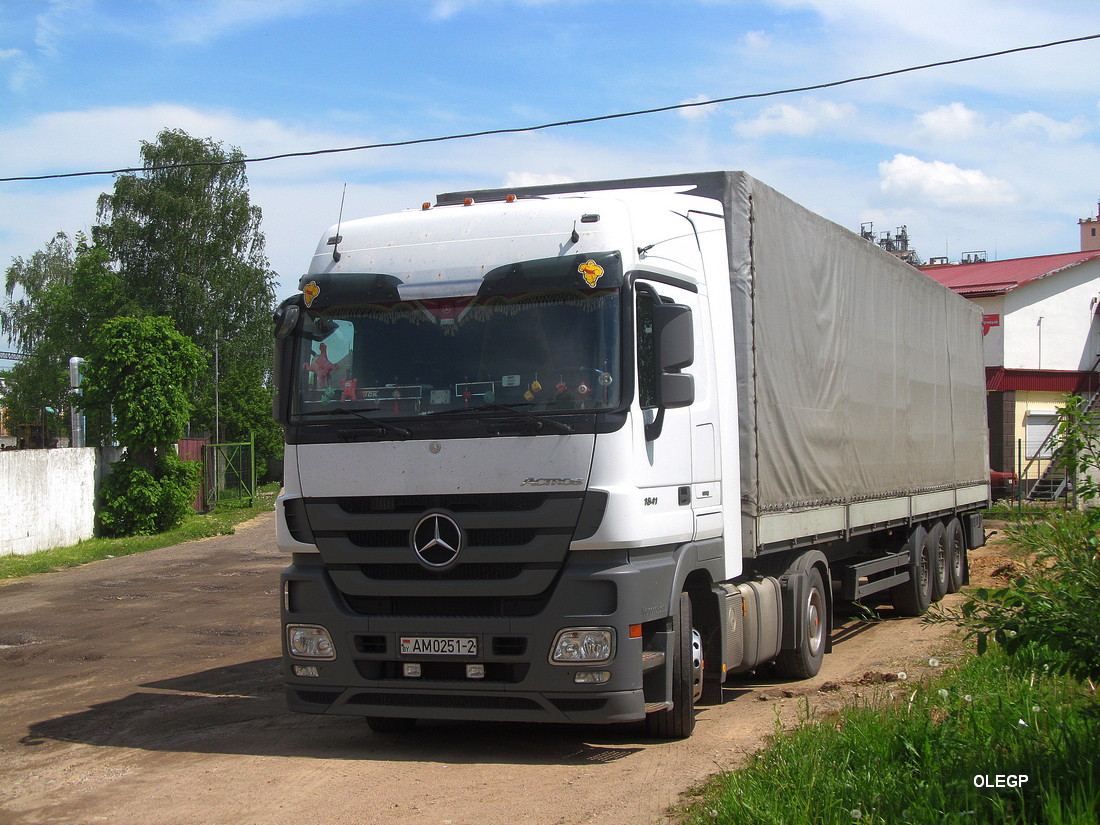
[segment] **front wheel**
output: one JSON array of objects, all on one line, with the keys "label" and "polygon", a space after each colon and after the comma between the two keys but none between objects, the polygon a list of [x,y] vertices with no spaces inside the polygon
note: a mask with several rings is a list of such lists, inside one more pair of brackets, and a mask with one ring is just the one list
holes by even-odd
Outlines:
[{"label": "front wheel", "polygon": [[793,617],[794,621],[803,623],[803,636],[801,644],[797,648],[781,651],[776,660],[776,668],[780,675],[794,679],[804,679],[814,677],[820,670],[824,656],[828,629],[827,612],[827,602],[821,572],[816,567],[809,570],[807,594],[805,601],[800,605],[800,615]]},{"label": "front wheel", "polygon": [[677,614],[674,618],[673,634],[674,638],[672,661],[665,664],[672,669],[672,707],[648,714],[645,719],[647,733],[654,738],[667,739],[683,739],[691,736],[695,723],[696,675],[696,654],[701,655],[701,650],[695,649],[692,625],[692,606],[689,594],[683,591],[680,596]]}]

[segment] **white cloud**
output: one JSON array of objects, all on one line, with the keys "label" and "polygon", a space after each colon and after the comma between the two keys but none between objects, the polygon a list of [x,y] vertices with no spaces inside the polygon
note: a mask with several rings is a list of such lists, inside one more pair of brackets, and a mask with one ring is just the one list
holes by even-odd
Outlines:
[{"label": "white cloud", "polygon": [[577,0],[432,0],[431,17],[436,20],[447,20],[469,9],[481,6],[494,5],[507,7],[516,5],[529,6],[544,5],[561,2],[577,2]]},{"label": "white cloud", "polygon": [[747,138],[759,138],[774,134],[779,134],[805,137],[852,119],[856,113],[856,107],[851,104],[838,104],[827,101],[810,100],[799,105],[779,104],[768,107],[761,115],[754,120],[739,124],[735,128],[737,133]]},{"label": "white cloud", "polygon": [[573,178],[565,175],[546,173],[540,173],[527,171],[523,172],[512,172],[507,173],[501,188],[517,188],[540,185],[548,185],[573,182]]},{"label": "white cloud", "polygon": [[922,132],[933,139],[965,140],[973,137],[985,126],[981,115],[957,101],[922,114],[918,116],[917,120]]},{"label": "white cloud", "polygon": [[70,32],[75,20],[92,7],[92,0],[49,0],[48,10],[36,17],[35,44],[42,55],[52,58],[60,54],[60,43]]},{"label": "white cloud", "polygon": [[0,50],[0,65],[11,67],[8,79],[8,88],[15,93],[21,93],[27,88],[35,75],[35,71],[31,62],[24,51],[17,49]]},{"label": "white cloud", "polygon": [[945,207],[990,207],[1014,203],[1017,198],[1010,183],[989,176],[977,169],[963,169],[954,164],[941,161],[926,162],[912,156],[899,153],[891,160],[879,164],[880,186],[882,192],[896,198],[908,198]]},{"label": "white cloud", "polygon": [[[188,43],[201,43],[216,39],[232,31],[280,19],[318,13],[318,3],[308,0],[190,0],[176,6],[170,20],[166,21],[166,30],[172,40]],[[331,6],[340,4],[327,2],[322,13],[334,15],[333,20],[340,19]]]},{"label": "white cloud", "polygon": [[[691,120],[698,120],[706,117],[711,114],[715,107],[711,106],[689,106],[691,107],[678,110],[679,114],[686,119]],[[699,94],[694,97],[681,101],[681,104],[696,104],[705,103],[711,99],[706,94]]]},{"label": "white cloud", "polygon": [[[270,119],[258,118],[249,119],[216,109],[202,110],[171,104],[157,104],[144,107],[111,107],[44,114],[14,128],[0,129],[0,176],[114,169],[140,165],[140,141],[153,141],[162,129],[179,128],[196,137],[210,137],[241,149],[248,157],[366,143],[363,137],[298,130]],[[314,169],[327,163],[323,159],[313,164]]]},{"label": "white cloud", "polygon": [[1090,130],[1083,118],[1076,118],[1068,122],[1058,121],[1046,115],[1032,111],[1027,112],[1013,117],[1009,120],[1009,126],[1014,130],[1024,134],[1035,136],[1058,142],[1072,141],[1082,137]]}]

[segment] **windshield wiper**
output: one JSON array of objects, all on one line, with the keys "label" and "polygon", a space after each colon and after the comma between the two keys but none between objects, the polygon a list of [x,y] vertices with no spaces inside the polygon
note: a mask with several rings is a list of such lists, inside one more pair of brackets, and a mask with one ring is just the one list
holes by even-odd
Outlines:
[{"label": "windshield wiper", "polygon": [[[411,436],[411,431],[407,429],[376,418],[370,417],[365,413],[380,410],[379,406],[369,408],[333,408],[311,413],[308,415],[324,415],[351,414],[360,418],[379,430],[379,433],[392,432],[404,438]],[[361,431],[349,430],[342,430],[339,435],[344,436],[352,435]]]},{"label": "windshield wiper", "polygon": [[[551,416],[540,416],[526,410],[522,410],[517,408],[529,406],[532,402],[521,402],[513,404],[486,403],[467,408],[446,410],[434,413],[432,415],[450,415],[462,413],[501,413],[527,421],[533,425],[536,432],[540,431],[548,424],[559,432],[564,433],[574,433],[576,428]],[[490,430],[495,434],[499,434],[499,430]]]}]

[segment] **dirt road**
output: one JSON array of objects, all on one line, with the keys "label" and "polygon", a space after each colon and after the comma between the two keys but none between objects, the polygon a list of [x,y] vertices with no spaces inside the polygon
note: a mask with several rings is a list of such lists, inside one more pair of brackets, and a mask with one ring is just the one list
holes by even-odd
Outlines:
[{"label": "dirt road", "polygon": [[276,823],[408,823],[502,825],[514,823],[587,823],[611,825],[660,822],[682,792],[718,770],[736,765],[773,731],[777,712],[790,723],[806,702],[833,706],[865,687],[867,673],[927,672],[929,655],[943,651],[947,629],[906,620],[845,624],[834,633],[835,648],[818,678],[798,684],[747,683],[726,691],[726,704],[700,710],[695,735],[685,742],[649,741],[640,726],[588,727],[423,722],[411,734],[374,734],[357,718],[290,715],[283,703],[278,666],[278,573],[287,561],[275,550],[271,513],[240,527],[235,536],[214,538],[0,585],[0,823],[221,824]]}]

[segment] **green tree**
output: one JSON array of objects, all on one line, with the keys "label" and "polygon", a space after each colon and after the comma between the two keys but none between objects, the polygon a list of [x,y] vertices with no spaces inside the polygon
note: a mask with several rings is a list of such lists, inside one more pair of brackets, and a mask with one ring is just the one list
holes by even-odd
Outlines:
[{"label": "green tree", "polygon": [[205,361],[200,350],[165,317],[121,317],[105,322],[96,335],[85,378],[85,400],[88,407],[114,411],[114,434],[127,451],[123,460],[112,465],[111,473],[102,486],[98,520],[103,533],[111,536],[159,532],[179,524],[187,510],[197,479],[195,465],[180,461],[173,446],[184,434],[190,417],[193,389],[203,369]]},{"label": "green tree", "polygon": [[[6,375],[8,389],[5,401],[12,426],[40,424],[46,406],[59,410],[72,404],[69,387],[68,362],[71,356],[88,356],[94,334],[105,320],[125,312],[128,302],[117,273],[112,270],[107,251],[89,245],[85,237],[78,234],[75,248],[66,233],[59,233],[29,259],[16,258],[6,272],[6,300],[0,311],[0,328],[27,356]],[[63,415],[57,423],[66,428],[68,424]],[[93,419],[90,434],[96,434],[96,423]]]},{"label": "green tree", "polygon": [[[262,396],[270,371],[270,318],[274,308],[274,273],[269,269],[260,228],[261,210],[250,202],[242,153],[209,139],[196,139],[179,130],[164,130],[153,143],[142,143],[142,173],[118,176],[113,191],[100,197],[94,238],[112,253],[128,297],[146,313],[172,317],[178,329],[209,354],[218,343],[220,366],[216,377],[212,357],[206,364],[203,385],[208,389],[198,400],[195,423],[214,429],[214,380],[223,406],[246,406]],[[249,434],[226,427],[217,437],[240,441]],[[241,417],[242,422],[259,416]]]},{"label": "green tree", "polygon": [[1100,495],[1098,480],[1100,476],[1100,431],[1096,413],[1089,408],[1087,401],[1080,396],[1072,395],[1066,398],[1065,406],[1058,408],[1058,422],[1053,441],[1057,464],[1064,469],[1072,486],[1072,498],[1075,505],[1092,501]]}]

